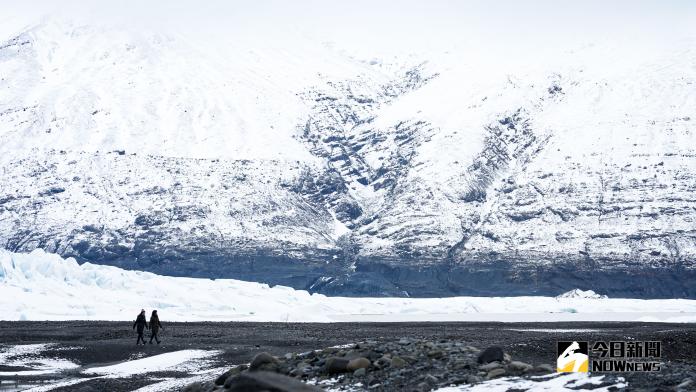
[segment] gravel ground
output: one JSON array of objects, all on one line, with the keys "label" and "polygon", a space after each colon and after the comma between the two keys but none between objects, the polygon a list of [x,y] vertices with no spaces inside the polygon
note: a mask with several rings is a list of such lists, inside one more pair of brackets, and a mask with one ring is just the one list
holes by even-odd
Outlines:
[{"label": "gravel ground", "polygon": [[[658,373],[645,374],[633,373],[622,374],[633,388],[662,389],[668,390],[690,378],[696,380],[696,328],[692,325],[678,324],[624,323],[349,323],[330,324],[197,322],[193,323],[167,323],[165,319],[161,345],[135,347],[135,335],[129,322],[78,321],[74,322],[0,322],[0,343],[4,345],[45,343],[59,343],[53,349],[61,351],[61,356],[85,367],[98,366],[125,361],[137,355],[146,356],[187,349],[219,350],[223,353],[214,359],[214,366],[224,367],[249,362],[255,354],[265,351],[278,356],[364,341],[391,342],[404,338],[435,341],[452,341],[480,348],[499,345],[516,360],[536,365],[555,363],[557,340],[607,341],[612,340],[662,341],[663,370]],[[181,372],[160,372],[124,378],[89,380],[78,385],[55,390],[96,390],[129,391],[155,382],[154,377],[184,377],[189,375]],[[23,385],[51,378],[55,380],[56,375],[17,379],[4,378]],[[0,371],[11,369],[0,364]],[[71,377],[81,377],[74,370]],[[5,383],[4,390],[11,390]]]}]

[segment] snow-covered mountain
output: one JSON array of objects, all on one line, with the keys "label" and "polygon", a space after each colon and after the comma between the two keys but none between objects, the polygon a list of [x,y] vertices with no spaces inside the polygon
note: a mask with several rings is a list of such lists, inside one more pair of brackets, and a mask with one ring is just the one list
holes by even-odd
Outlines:
[{"label": "snow-covered mountain", "polygon": [[691,40],[677,40],[636,54],[615,41],[570,48],[533,61],[486,62],[465,46],[443,53],[363,59],[333,45],[298,35],[281,42],[207,41],[155,31],[78,24],[51,20],[25,30],[0,45],[0,246],[17,253],[40,248],[84,261],[175,275],[249,279],[323,292],[355,295],[556,294],[578,287],[617,296],[660,297],[696,297],[696,198],[696,47]]}]

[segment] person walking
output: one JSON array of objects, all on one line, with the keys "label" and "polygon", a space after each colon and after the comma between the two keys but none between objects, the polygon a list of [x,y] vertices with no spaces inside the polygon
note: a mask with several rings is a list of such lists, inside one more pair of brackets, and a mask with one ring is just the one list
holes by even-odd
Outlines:
[{"label": "person walking", "polygon": [[143,308],[140,313],[137,317],[133,325],[133,329],[137,329],[138,336],[136,344],[137,346],[142,340],[142,344],[145,345],[144,336],[144,330],[147,326],[146,314]]},{"label": "person walking", "polygon": [[159,341],[158,335],[159,329],[164,329],[161,324],[157,313],[157,310],[153,310],[150,320],[149,325],[151,331],[151,335],[149,343],[152,344],[153,338],[156,340],[157,344],[160,344],[160,339]]}]

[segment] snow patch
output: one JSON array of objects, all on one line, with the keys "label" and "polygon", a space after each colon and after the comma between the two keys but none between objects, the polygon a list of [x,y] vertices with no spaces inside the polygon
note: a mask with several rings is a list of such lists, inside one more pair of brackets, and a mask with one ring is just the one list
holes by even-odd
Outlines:
[{"label": "snow patch", "polygon": [[595,329],[578,328],[564,329],[558,329],[536,328],[531,328],[523,329],[517,328],[507,329],[511,331],[526,332],[532,332],[555,333],[592,333],[599,332],[599,330]]},{"label": "snow patch", "polygon": [[88,374],[103,375],[111,377],[127,377],[132,375],[169,370],[188,370],[186,363],[190,361],[203,359],[220,354],[220,351],[192,350],[182,350],[124,362],[113,365],[100,367],[95,367],[86,369],[81,373]]},{"label": "snow patch", "polygon": [[[514,377],[503,378],[486,381],[479,384],[462,386],[441,388],[436,390],[436,392],[503,392],[511,390],[535,392],[548,391],[560,392],[565,391],[576,391],[584,386],[595,385],[600,385],[605,383],[605,376],[591,376],[585,373],[569,373],[559,374],[557,373],[550,376],[543,376],[526,378]],[[625,389],[628,385],[622,377],[618,377],[616,382],[591,390],[597,392],[606,392]]]},{"label": "snow patch", "polygon": [[557,299],[570,298],[596,299],[607,299],[608,296],[595,293],[593,290],[588,290],[574,289],[559,295],[556,297]]},{"label": "snow patch", "polygon": [[31,376],[52,374],[65,370],[77,368],[79,365],[66,359],[42,356],[41,353],[53,346],[52,344],[29,344],[23,345],[0,346],[0,363],[6,366],[26,368],[26,370],[0,371],[0,376]]}]

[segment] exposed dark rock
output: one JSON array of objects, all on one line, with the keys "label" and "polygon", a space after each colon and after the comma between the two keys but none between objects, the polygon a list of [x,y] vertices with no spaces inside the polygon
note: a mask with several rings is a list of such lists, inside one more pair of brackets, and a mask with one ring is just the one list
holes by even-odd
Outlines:
[{"label": "exposed dark rock", "polygon": [[249,371],[255,371],[263,369],[270,370],[266,368],[273,368],[277,367],[278,361],[275,357],[270,354],[266,352],[261,352],[254,356],[249,366]]},{"label": "exposed dark rock", "polygon": [[138,215],[134,221],[135,225],[146,227],[156,226],[161,225],[165,223],[165,221],[159,217],[155,215]]},{"label": "exposed dark rock", "polygon": [[490,379],[493,378],[499,377],[506,374],[506,370],[502,368],[497,368],[492,370],[487,373],[486,378]]},{"label": "exposed dark rock", "polygon": [[206,392],[210,390],[211,390],[210,384],[206,382],[202,383],[200,382],[196,382],[191,384],[190,384],[183,389],[183,392]]},{"label": "exposed dark rock", "polygon": [[[252,390],[243,388],[266,388],[270,390],[281,390],[273,382],[285,380],[286,375],[292,377],[296,387],[300,381],[345,387],[348,390],[362,390],[366,386],[385,391],[418,390],[424,384],[427,390],[454,385],[477,383],[483,380],[507,375],[514,376],[541,375],[555,372],[548,366],[535,366],[519,361],[515,361],[499,347],[494,346],[480,354],[498,360],[478,366],[479,349],[455,341],[443,340],[434,341],[413,339],[401,339],[393,342],[366,341],[347,346],[327,348],[304,353],[288,354],[275,358],[266,353],[257,354],[252,361],[252,366],[247,372],[241,367],[233,368],[217,378],[215,384],[219,385],[224,380],[225,390]],[[283,377],[274,378],[266,372],[252,371],[257,361],[266,364],[272,362],[275,366],[273,371]]]},{"label": "exposed dark rock", "polygon": [[54,186],[39,193],[40,196],[50,196],[61,193],[65,192],[65,188],[57,186]]},{"label": "exposed dark rock", "polygon": [[255,392],[259,391],[278,392],[313,392],[324,391],[321,388],[307,384],[290,377],[276,373],[261,371],[259,372],[249,372],[234,376],[225,383],[225,389],[231,392]]},{"label": "exposed dark rock", "polygon": [[[331,357],[327,358],[324,366],[327,373],[330,374],[344,373],[350,371],[349,366],[350,360],[345,358]],[[351,370],[356,370],[355,368]]]},{"label": "exposed dark rock", "polygon": [[359,357],[354,359],[350,360],[346,367],[348,371],[354,371],[358,369],[367,368],[371,365],[371,364],[370,360],[364,357]]},{"label": "exposed dark rock", "polygon": [[224,385],[227,379],[228,379],[233,376],[239,375],[243,369],[241,366],[237,366],[232,368],[226,372],[222,374],[215,380],[215,384],[218,385]]},{"label": "exposed dark rock", "polygon": [[504,362],[504,352],[502,348],[498,346],[491,346],[483,351],[478,357],[477,360],[478,363],[487,364],[495,361],[500,362]]}]

